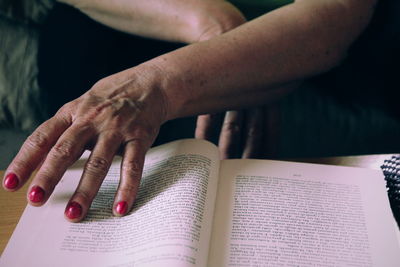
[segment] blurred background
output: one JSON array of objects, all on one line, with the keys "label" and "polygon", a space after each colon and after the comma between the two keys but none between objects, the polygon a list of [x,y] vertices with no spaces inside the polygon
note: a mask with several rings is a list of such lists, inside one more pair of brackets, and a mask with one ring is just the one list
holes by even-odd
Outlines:
[{"label": "blurred background", "polygon": [[[184,44],[169,43],[132,36],[115,31],[95,22],[74,8],[49,0],[0,0],[0,169],[5,169],[25,138],[42,122],[51,116],[65,103],[78,97],[100,79],[115,72],[131,67],[166,52],[179,48]],[[263,158],[291,158],[390,153],[398,153],[400,149],[399,71],[400,53],[400,0],[380,0],[375,15],[369,27],[352,46],[347,57],[342,64],[328,73],[308,79],[299,89],[275,104],[277,112],[271,129],[265,129],[271,132]],[[164,124],[156,144],[183,138],[193,137],[195,118],[186,118]],[[259,1],[235,1],[239,8],[254,13]],[[291,1],[270,0],[270,9]]]}]

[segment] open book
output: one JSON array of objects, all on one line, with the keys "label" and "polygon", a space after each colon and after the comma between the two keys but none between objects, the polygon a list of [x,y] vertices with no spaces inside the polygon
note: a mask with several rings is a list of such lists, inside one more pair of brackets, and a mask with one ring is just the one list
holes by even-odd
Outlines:
[{"label": "open book", "polygon": [[218,149],[209,142],[189,139],[174,142],[151,149],[147,154],[144,172],[138,197],[131,212],[127,216],[120,218],[113,217],[111,211],[114,195],[119,179],[119,161],[115,161],[94,202],[86,219],[80,223],[68,223],[63,216],[64,209],[80,178],[84,161],[80,160],[68,170],[47,203],[39,209],[28,205],[0,261],[0,266],[97,266],[123,267],[128,266],[339,266],[400,266],[400,249],[397,237],[398,233],[389,206],[383,175],[378,171],[356,168],[261,160],[218,160]]}]

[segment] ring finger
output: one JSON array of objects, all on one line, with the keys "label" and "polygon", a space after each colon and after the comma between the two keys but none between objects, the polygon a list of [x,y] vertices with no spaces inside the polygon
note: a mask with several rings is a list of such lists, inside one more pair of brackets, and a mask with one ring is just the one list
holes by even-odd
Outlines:
[{"label": "ring finger", "polygon": [[121,178],[118,190],[115,199],[113,211],[116,216],[122,216],[126,214],[131,208],[136,197],[140,183],[141,178],[142,174],[145,156],[148,147],[143,144],[140,140],[132,140],[126,144],[123,159],[121,165]]}]

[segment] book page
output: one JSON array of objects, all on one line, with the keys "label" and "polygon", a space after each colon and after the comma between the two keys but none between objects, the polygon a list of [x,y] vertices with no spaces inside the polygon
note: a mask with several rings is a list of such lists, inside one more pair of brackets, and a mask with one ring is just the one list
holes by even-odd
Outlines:
[{"label": "book page", "polygon": [[228,160],[221,163],[220,176],[210,253],[209,266],[367,266],[400,266],[400,249],[393,217],[390,210],[383,175],[380,171],[356,168],[273,161],[253,160]]},{"label": "book page", "polygon": [[69,169],[46,205],[39,208],[28,206],[25,211],[0,261],[0,266],[108,266],[112,267],[135,266],[206,266],[208,255],[212,220],[216,191],[219,165],[218,152],[215,146],[205,141],[186,140],[175,142],[151,149],[146,157],[145,168],[137,199],[129,215],[122,217],[113,217],[111,210],[116,187],[119,181],[119,160],[114,163],[85,220],[80,223],[68,223],[63,216],[64,209],[80,178],[84,161],[80,160],[75,166]]}]

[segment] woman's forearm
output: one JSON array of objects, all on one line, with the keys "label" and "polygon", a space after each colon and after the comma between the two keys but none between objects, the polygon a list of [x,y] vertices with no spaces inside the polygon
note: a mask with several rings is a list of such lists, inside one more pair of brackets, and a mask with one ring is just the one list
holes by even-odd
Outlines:
[{"label": "woman's forearm", "polygon": [[240,107],[262,102],[285,93],[290,83],[329,69],[339,62],[349,46],[369,21],[375,0],[300,0],[295,3],[270,13],[211,40],[194,44],[156,58],[143,64],[102,79],[80,97],[66,104],[50,119],[37,128],[25,142],[18,154],[7,169],[3,185],[8,191],[15,191],[21,188],[36,169],[36,175],[29,186],[28,200],[31,205],[40,206],[46,202],[68,167],[89,147],[94,149],[85,165],[79,185],[70,199],[65,211],[65,218],[76,223],[84,218],[104,179],[115,154],[119,151],[123,153],[121,168],[121,178],[113,205],[113,213],[117,216],[124,216],[132,208],[140,183],[146,152],[155,140],[161,125],[165,120],[184,116]]},{"label": "woman's forearm", "polygon": [[160,71],[154,79],[159,79],[169,103],[168,119],[209,112],[243,107],[263,102],[274,96],[285,93],[280,88],[284,85],[331,69],[341,61],[350,45],[369,22],[375,2],[374,0],[363,1],[353,0],[342,1],[334,0],[327,1],[313,0],[303,0],[276,10],[209,41],[194,44],[161,56],[144,64],[152,66]]},{"label": "woman's forearm", "polygon": [[57,0],[73,6],[93,19],[110,27],[128,33],[158,39],[187,43],[191,43],[208,39],[210,35],[214,36],[227,31],[243,23],[245,19],[241,12],[229,3],[223,0],[186,0],[184,1],[174,0],[83,0]]}]

